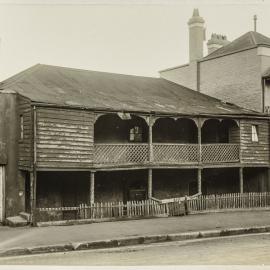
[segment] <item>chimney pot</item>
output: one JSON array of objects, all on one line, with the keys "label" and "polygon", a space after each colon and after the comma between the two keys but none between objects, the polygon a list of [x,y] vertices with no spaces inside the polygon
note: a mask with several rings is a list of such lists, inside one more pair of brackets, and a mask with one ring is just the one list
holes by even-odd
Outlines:
[{"label": "chimney pot", "polygon": [[208,40],[207,44],[208,50],[208,54],[209,54],[222,47],[230,43],[227,39],[227,37],[228,36],[224,35],[213,33],[210,40]]}]

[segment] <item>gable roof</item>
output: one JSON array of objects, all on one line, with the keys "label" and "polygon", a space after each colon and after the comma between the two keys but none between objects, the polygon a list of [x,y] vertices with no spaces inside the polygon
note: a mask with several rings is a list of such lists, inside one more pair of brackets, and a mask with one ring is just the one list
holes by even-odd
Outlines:
[{"label": "gable roof", "polygon": [[179,85],[161,78],[156,78],[126,75],[75,69],[39,64],[0,83],[0,92],[4,90],[12,90],[30,99],[35,102],[56,105],[80,107],[98,110],[131,111],[144,112],[151,112],[173,114],[197,115],[201,114],[250,115],[262,115],[249,110],[243,109],[235,105],[224,103],[217,99]]},{"label": "gable roof", "polygon": [[240,51],[257,47],[261,45],[270,47],[270,38],[259,33],[258,32],[250,31],[241,36],[230,43],[216,50],[202,59],[202,61],[222,56]]}]

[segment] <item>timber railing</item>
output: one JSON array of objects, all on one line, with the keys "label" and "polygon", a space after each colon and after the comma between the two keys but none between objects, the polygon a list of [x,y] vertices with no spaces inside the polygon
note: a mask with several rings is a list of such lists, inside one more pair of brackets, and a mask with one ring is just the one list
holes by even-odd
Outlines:
[{"label": "timber railing", "polygon": [[202,195],[198,194],[188,197],[189,196],[161,200],[154,198],[142,201],[129,201],[125,204],[122,202],[102,202],[89,205],[85,204],[81,204],[76,207],[39,208],[36,209],[35,213],[37,222],[63,220],[81,220],[88,219],[92,220],[109,219],[114,219],[163,216],[179,216],[191,213],[209,212],[213,211],[215,212],[228,210],[251,209],[270,209],[270,192],[266,192],[262,193],[238,193],[215,195]]},{"label": "timber railing", "polygon": [[[94,145],[95,150],[94,161],[97,164],[143,164],[149,162],[149,145],[146,143],[99,143]],[[166,143],[153,143],[153,158],[152,162],[159,164],[178,164],[189,163],[191,164],[199,162],[199,149],[198,144],[188,144]],[[223,144],[201,144],[201,162],[206,163],[239,162],[239,144],[233,144],[225,143]]]},{"label": "timber railing", "polygon": [[148,161],[149,151],[148,147],[149,148],[148,144],[136,144],[127,143],[123,144],[96,144],[94,145],[95,149],[95,163],[110,164],[115,164],[144,163]]},{"label": "timber railing", "polygon": [[153,161],[157,163],[195,163],[199,161],[198,150],[198,145],[196,144],[180,144],[160,143],[154,143],[153,146]]},{"label": "timber railing", "polygon": [[263,193],[236,193],[216,195],[202,195],[195,198],[188,199],[187,202],[188,212],[194,213],[204,211],[222,211],[228,209],[241,209],[264,208],[270,208],[270,192],[265,192]]},{"label": "timber railing", "polygon": [[235,162],[239,161],[239,154],[240,148],[239,144],[231,144],[225,143],[223,144],[202,144],[202,162],[204,163],[217,162]]},{"label": "timber railing", "polygon": [[128,218],[147,217],[164,216],[168,216],[185,215],[185,207],[183,202],[177,201],[165,203],[160,203],[156,201],[149,199],[151,200],[135,201],[129,201],[125,204],[122,202],[104,202],[96,203],[89,205],[85,204],[81,204],[77,207],[68,207],[46,208],[37,208],[35,213],[37,222],[46,221],[64,220],[85,219],[115,219]]}]

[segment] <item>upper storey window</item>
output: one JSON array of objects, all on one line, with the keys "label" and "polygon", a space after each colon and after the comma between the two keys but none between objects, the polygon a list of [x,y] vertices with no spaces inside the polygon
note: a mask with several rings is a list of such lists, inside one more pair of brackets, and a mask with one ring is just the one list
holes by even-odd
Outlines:
[{"label": "upper storey window", "polygon": [[137,126],[134,126],[136,127],[130,129],[130,136],[129,140],[133,142],[142,142],[142,128]]},{"label": "upper storey window", "polygon": [[258,142],[259,141],[258,136],[258,125],[252,125],[251,128],[252,128],[251,132],[252,138],[252,142]]}]

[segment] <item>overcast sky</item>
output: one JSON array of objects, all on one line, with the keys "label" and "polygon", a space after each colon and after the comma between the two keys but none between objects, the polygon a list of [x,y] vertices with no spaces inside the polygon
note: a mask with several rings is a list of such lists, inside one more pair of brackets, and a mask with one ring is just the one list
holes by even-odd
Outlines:
[{"label": "overcast sky", "polygon": [[[1,40],[0,51],[0,81],[33,65],[40,63],[86,69],[147,76],[158,76],[158,70],[186,63],[188,59],[188,32],[187,21],[191,17],[193,8],[199,8],[200,14],[205,20],[207,39],[209,39],[212,32],[225,34],[230,41],[249,31],[253,30],[253,15],[257,13],[258,19],[257,31],[270,37],[270,0],[250,1],[246,0],[230,1],[214,1],[148,0],[132,1],[125,1],[57,0],[0,0],[0,36]],[[97,2],[103,4],[98,6]]]}]

